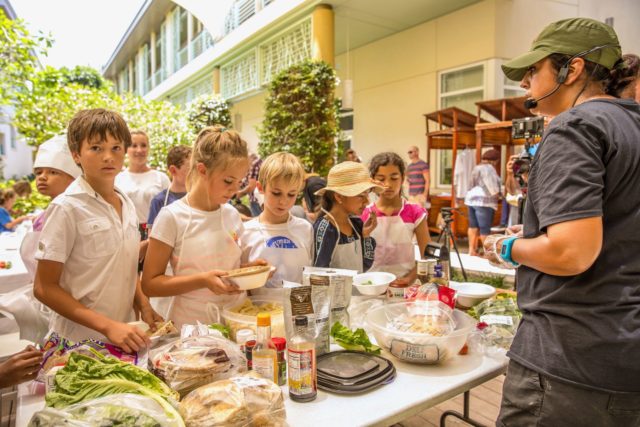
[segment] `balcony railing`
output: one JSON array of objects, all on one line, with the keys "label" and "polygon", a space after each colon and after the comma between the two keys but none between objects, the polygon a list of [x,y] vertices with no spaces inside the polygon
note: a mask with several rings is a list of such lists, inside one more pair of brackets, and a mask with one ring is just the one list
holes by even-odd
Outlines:
[{"label": "balcony railing", "polygon": [[191,42],[191,59],[195,58],[201,54],[206,50],[213,45],[213,41],[211,37],[207,31],[204,30],[198,34]]}]

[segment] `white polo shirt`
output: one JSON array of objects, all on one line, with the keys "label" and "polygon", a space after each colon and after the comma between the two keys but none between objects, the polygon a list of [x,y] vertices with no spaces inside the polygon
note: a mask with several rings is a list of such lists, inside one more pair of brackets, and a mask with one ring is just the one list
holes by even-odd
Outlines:
[{"label": "white polo shirt", "polygon": [[[81,175],[59,196],[54,199],[48,209],[48,217],[40,238],[35,256],[36,260],[48,260],[64,263],[59,285],[83,305],[116,321],[125,322],[133,320],[133,301],[135,292],[140,238],[135,208],[131,200],[120,190],[116,190],[122,202],[122,221],[113,206],[107,203]],[[80,325],[54,313],[50,323],[50,329],[71,340],[76,341],[89,338],[105,340],[98,332]]]},{"label": "white polo shirt", "polygon": [[159,171],[152,169],[143,173],[133,173],[127,170],[120,172],[116,177],[115,185],[133,201],[137,214],[138,221],[141,223],[147,223],[152,199],[160,192],[170,187],[171,183],[167,175]]}]

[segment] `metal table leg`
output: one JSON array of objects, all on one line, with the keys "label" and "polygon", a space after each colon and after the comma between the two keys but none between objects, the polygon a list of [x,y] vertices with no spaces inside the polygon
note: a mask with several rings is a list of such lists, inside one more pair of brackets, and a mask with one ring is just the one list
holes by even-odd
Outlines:
[{"label": "metal table leg", "polygon": [[440,422],[440,427],[445,427],[446,423],[446,418],[450,416],[461,420],[474,427],[486,427],[486,426],[470,418],[469,412],[470,402],[470,391],[466,391],[463,395],[464,400],[463,403],[463,414],[452,410],[446,411],[441,415]]}]

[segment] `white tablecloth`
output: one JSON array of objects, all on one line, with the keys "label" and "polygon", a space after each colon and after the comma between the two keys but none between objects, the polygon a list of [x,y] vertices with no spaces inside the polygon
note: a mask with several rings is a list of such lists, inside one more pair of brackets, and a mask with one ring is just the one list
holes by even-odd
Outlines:
[{"label": "white tablecloth", "polygon": [[6,293],[10,292],[30,282],[29,275],[20,255],[19,250],[25,233],[13,232],[15,233],[4,233],[0,234],[0,261],[10,261],[13,266],[9,269],[0,269],[0,295]]}]

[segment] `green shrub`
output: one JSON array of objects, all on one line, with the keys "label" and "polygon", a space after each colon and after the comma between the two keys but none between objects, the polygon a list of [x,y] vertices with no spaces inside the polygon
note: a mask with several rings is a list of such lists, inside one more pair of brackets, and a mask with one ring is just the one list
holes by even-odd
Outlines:
[{"label": "green shrub", "polygon": [[325,177],[334,162],[336,139],[339,133],[338,104],[333,96],[337,80],[335,72],[327,63],[308,60],[280,72],[269,85],[269,93],[266,99],[264,120],[258,131],[260,136],[259,153],[263,158],[275,152],[286,151],[299,157],[308,172],[315,172]]}]

